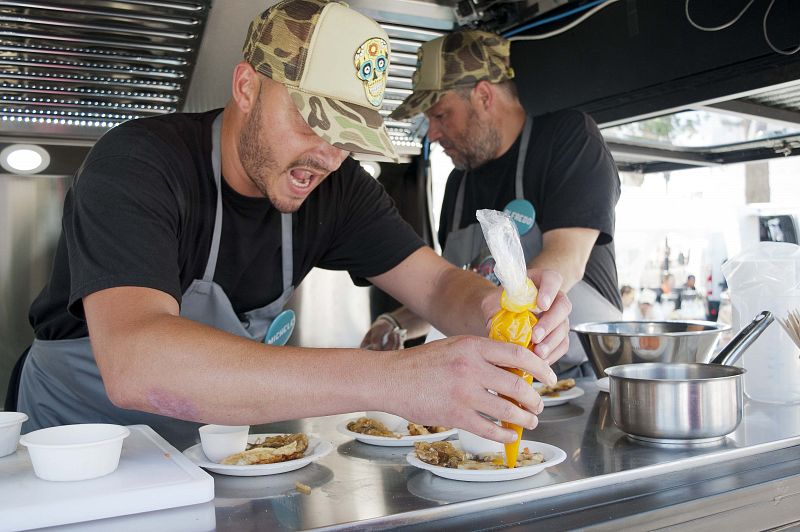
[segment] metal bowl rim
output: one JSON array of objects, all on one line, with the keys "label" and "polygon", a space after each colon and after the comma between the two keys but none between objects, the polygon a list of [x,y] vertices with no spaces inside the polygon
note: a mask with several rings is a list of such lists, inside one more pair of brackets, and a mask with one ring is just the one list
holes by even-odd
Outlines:
[{"label": "metal bowl rim", "polygon": [[[735,366],[724,366],[717,364],[695,363],[668,363],[664,362],[660,363],[643,363],[623,364],[609,367],[604,369],[610,380],[618,379],[622,381],[631,381],[639,383],[644,382],[651,383],[678,383],[697,382],[718,381],[742,377],[748,371],[744,368]],[[668,378],[660,379],[613,375],[607,372],[615,368],[620,368],[626,366],[635,366],[643,371],[653,366],[664,366],[667,365],[675,367],[700,366],[704,368],[712,365],[740,370],[738,374],[714,377],[694,378],[682,377],[684,378]]]},{"label": "metal bowl rim", "polygon": [[[599,336],[634,337],[666,337],[689,336],[714,334],[729,331],[732,326],[725,324],[720,324],[716,322],[700,320],[619,320],[615,321],[603,321],[582,323],[572,326],[570,330],[577,333],[588,334]],[[655,324],[666,323],[677,323],[695,325],[710,326],[715,327],[709,330],[695,331],[671,332],[621,332],[601,331],[585,330],[589,327],[599,325],[629,324],[632,323],[651,323]]]}]

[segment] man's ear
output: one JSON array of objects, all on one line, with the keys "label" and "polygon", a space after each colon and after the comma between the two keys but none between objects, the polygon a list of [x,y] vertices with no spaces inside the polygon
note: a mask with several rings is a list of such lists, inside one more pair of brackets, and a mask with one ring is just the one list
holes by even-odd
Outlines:
[{"label": "man's ear", "polygon": [[494,86],[487,81],[483,80],[477,83],[471,94],[473,105],[476,105],[484,111],[489,111],[493,106],[495,102],[495,95]]},{"label": "man's ear", "polygon": [[247,113],[254,107],[259,95],[262,81],[257,73],[250,64],[243,61],[235,65],[232,80],[232,98],[243,113]]}]

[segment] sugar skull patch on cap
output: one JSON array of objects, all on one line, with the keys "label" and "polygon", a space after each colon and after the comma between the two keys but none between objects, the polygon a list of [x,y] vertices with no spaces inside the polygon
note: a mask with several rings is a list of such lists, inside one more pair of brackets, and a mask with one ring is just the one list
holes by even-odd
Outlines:
[{"label": "sugar skull patch on cap", "polygon": [[354,62],[358,78],[362,81],[368,101],[375,107],[379,107],[382,103],[386,82],[388,66],[388,45],[384,39],[375,37],[367,40],[359,47],[354,56]]}]

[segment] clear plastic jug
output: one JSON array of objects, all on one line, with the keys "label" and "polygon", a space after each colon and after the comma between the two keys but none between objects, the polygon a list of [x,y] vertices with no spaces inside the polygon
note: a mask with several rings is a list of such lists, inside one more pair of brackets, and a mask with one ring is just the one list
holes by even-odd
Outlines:
[{"label": "clear plastic jug", "polygon": [[770,242],[761,242],[722,264],[722,271],[728,284],[732,309],[732,327],[735,332],[748,324],[759,312],[769,309],[777,319],[747,350],[738,364],[747,369],[744,378],[744,391],[748,398],[758,401],[779,404],[791,404],[800,403],[800,349],[777,321],[786,318],[790,310],[800,310],[800,246],[788,243]]}]

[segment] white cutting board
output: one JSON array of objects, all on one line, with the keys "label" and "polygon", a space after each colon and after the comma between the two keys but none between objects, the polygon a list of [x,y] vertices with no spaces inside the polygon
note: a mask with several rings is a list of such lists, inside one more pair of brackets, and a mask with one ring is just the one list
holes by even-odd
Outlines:
[{"label": "white cutting board", "polygon": [[20,445],[14,454],[0,458],[0,531],[12,531],[79,522],[202,503],[214,499],[213,478],[191,462],[147,425],[134,425],[128,427],[132,433],[124,441],[119,466],[115,472],[97,479],[69,482],[55,482],[42,480],[35,476],[27,450]]}]

